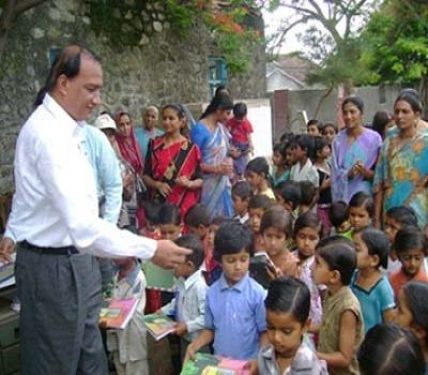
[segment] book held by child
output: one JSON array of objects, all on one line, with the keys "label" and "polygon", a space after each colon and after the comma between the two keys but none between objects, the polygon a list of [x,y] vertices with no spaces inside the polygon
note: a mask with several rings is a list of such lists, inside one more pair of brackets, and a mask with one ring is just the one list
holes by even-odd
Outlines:
[{"label": "book held by child", "polygon": [[190,360],[185,363],[181,373],[181,375],[198,375],[202,374],[219,375],[250,375],[250,366],[249,362],[241,360],[237,360],[213,355],[205,353],[197,353],[195,360]]},{"label": "book held by child", "polygon": [[158,314],[154,313],[155,314],[144,315],[144,322],[149,332],[157,342],[169,334],[175,331],[177,323],[166,316],[162,314]]},{"label": "book held by child", "polygon": [[109,329],[125,329],[134,314],[139,301],[135,298],[129,298],[127,299],[112,299],[107,308],[102,308],[100,312],[100,324]]}]

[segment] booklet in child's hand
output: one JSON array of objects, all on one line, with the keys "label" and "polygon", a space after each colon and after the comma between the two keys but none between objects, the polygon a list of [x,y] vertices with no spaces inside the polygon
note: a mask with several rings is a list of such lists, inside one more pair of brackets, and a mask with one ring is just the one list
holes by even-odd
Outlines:
[{"label": "booklet in child's hand", "polygon": [[250,375],[250,363],[246,361],[232,359],[213,355],[205,353],[197,353],[195,360],[189,360],[185,363],[181,373],[181,375],[200,375],[204,374],[217,375]]},{"label": "booklet in child's hand", "polygon": [[11,255],[12,259],[12,262],[0,262],[0,289],[14,284],[15,283],[14,276],[15,262],[16,256],[16,252]]},{"label": "booklet in child's hand", "polygon": [[153,313],[155,314],[144,315],[144,322],[149,332],[157,342],[169,334],[175,331],[177,323],[165,315],[159,314]]},{"label": "booklet in child's hand", "polygon": [[102,308],[100,314],[100,324],[104,326],[108,329],[125,329],[134,314],[139,301],[139,299],[133,298],[117,300],[119,299],[112,299],[108,307],[106,308]]}]

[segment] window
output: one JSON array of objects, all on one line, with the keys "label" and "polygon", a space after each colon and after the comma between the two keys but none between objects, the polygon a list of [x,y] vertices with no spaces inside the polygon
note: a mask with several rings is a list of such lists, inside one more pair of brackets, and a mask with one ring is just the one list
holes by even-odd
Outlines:
[{"label": "window", "polygon": [[221,57],[209,57],[208,62],[209,67],[208,68],[208,72],[209,76],[208,78],[210,90],[211,97],[213,97],[216,89],[219,85],[226,85],[228,80],[227,73],[227,67],[225,59]]}]

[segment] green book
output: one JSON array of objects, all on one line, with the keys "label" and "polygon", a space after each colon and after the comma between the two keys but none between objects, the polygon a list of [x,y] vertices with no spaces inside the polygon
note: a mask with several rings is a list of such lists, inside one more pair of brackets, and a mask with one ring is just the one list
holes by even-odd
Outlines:
[{"label": "green book", "polygon": [[151,262],[147,262],[143,264],[142,268],[144,272],[147,284],[147,289],[155,289],[165,291],[173,291],[174,281],[174,274],[172,270],[166,270],[156,265]]}]

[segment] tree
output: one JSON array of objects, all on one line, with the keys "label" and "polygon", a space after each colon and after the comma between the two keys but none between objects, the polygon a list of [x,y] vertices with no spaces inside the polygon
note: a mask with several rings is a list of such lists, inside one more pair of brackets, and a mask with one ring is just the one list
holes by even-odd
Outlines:
[{"label": "tree", "polygon": [[331,87],[344,84],[345,93],[349,93],[352,89],[354,81],[364,74],[356,64],[360,54],[360,45],[357,36],[364,22],[379,0],[272,0],[271,9],[275,10],[281,7],[291,11],[289,16],[283,20],[283,25],[277,35],[277,44],[281,45],[284,41],[287,34],[297,26],[303,24],[307,25],[305,32],[301,37],[308,49],[306,53],[309,58],[320,62],[319,66],[309,78],[311,82],[321,82]]},{"label": "tree", "polygon": [[390,83],[396,83],[417,88],[427,103],[428,89],[428,8],[425,0],[386,0],[377,12],[373,14],[361,37],[363,43],[365,47],[362,54],[361,61],[371,73],[366,80],[369,84]]},{"label": "tree", "polygon": [[47,0],[0,0],[0,8],[2,11],[0,15],[0,61],[6,46],[7,38],[9,33],[12,29],[15,22],[18,18],[22,14],[32,8],[46,1]]}]

